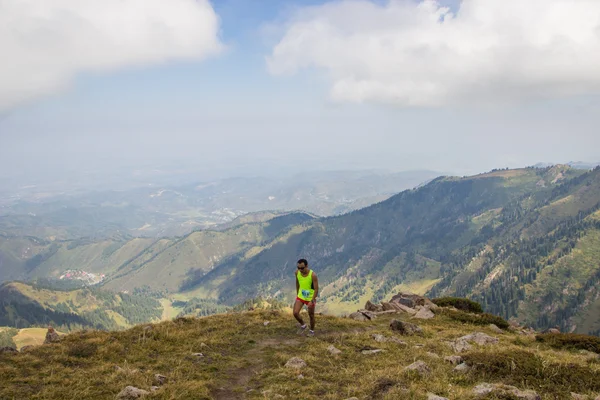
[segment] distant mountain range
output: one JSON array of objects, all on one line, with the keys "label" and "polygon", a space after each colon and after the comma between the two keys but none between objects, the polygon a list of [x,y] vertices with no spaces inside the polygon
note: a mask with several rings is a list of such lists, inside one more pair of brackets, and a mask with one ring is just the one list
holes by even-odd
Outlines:
[{"label": "distant mountain range", "polygon": [[264,213],[243,217],[221,229],[199,231],[175,238],[134,238],[123,234],[104,239],[54,240],[5,236],[0,242],[0,274],[5,279],[59,278],[67,269],[106,275],[98,287],[116,292],[143,293],[184,306],[195,298],[230,306],[260,295],[288,302],[293,299],[293,276],[296,260],[304,256],[319,274],[321,285],[320,307],[324,311],[337,314],[353,311],[370,299],[378,301],[402,290],[428,294],[431,298],[444,295],[470,297],[482,303],[486,310],[540,328],[558,326],[567,331],[599,333],[600,327],[600,167],[588,171],[564,165],[543,168],[503,169],[468,177],[439,177],[417,188],[406,190],[374,205],[341,215],[320,218],[308,213]]},{"label": "distant mountain range", "polygon": [[[600,162],[593,163],[587,162],[580,162],[582,161],[574,162],[572,161],[564,164],[567,165],[573,168],[579,169],[583,169],[587,170],[592,169],[598,166],[600,166]],[[555,165],[554,163],[538,163],[534,165],[534,167],[539,168],[546,168]]]}]

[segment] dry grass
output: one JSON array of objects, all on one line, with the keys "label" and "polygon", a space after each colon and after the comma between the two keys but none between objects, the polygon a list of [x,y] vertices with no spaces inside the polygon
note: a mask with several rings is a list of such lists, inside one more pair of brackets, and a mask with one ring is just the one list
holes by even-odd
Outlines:
[{"label": "dry grass", "polygon": [[[112,332],[92,331],[68,335],[58,344],[40,346],[20,354],[0,354],[0,399],[111,399],[126,386],[130,385],[149,390],[157,373],[167,376],[169,382],[147,398],[160,399],[266,399],[281,395],[288,399],[343,399],[355,396],[361,399],[426,399],[428,391],[452,399],[473,399],[472,388],[480,382],[502,382],[507,379],[518,387],[537,390],[544,400],[559,399],[555,386],[536,387],[536,381],[517,379],[510,363],[492,363],[485,369],[476,369],[467,375],[452,372],[453,366],[443,361],[444,356],[453,355],[452,349],[443,342],[478,330],[500,338],[500,344],[482,348],[475,346],[468,357],[474,361],[501,359],[514,355],[535,354],[535,366],[574,365],[583,378],[576,386],[583,394],[595,395],[597,383],[586,383],[586,379],[598,377],[600,365],[589,361],[589,355],[555,349],[530,337],[507,333],[498,335],[484,327],[461,324],[443,315],[438,315],[432,320],[416,322],[424,329],[424,336],[403,337],[407,347],[392,342],[378,343],[371,337],[375,333],[392,336],[389,326],[391,318],[409,318],[397,315],[380,316],[373,322],[361,322],[328,316],[318,316],[317,337],[311,338],[296,335],[295,322],[289,312],[257,311],[190,319],[180,319],[153,325],[146,331],[143,324],[126,331]],[[403,368],[418,360],[426,362],[432,370],[430,377],[423,377],[405,372]],[[307,367],[298,372],[283,366],[292,356],[306,360]],[[386,352],[369,355],[362,354],[361,349],[378,348]],[[343,352],[333,357],[326,349],[332,344]],[[443,359],[437,359],[426,353],[435,353]],[[205,357],[191,356],[200,351]],[[545,377],[529,370],[530,375]]]}]

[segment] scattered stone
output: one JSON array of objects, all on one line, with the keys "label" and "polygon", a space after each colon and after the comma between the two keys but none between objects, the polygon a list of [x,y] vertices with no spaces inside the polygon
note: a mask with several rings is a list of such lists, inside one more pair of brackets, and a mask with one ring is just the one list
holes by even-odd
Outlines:
[{"label": "scattered stone", "polygon": [[428,392],[427,397],[428,395],[427,400],[448,400],[447,398],[435,395],[436,394],[429,393]]},{"label": "scattered stone", "polygon": [[470,369],[470,368],[466,363],[462,363],[458,365],[452,370],[455,372],[461,373],[465,373],[469,371]]},{"label": "scattered stone", "polygon": [[165,384],[167,381],[167,377],[163,375],[159,374],[155,374],[154,376],[155,382],[157,382],[158,385],[156,386],[161,386]]},{"label": "scattered stone", "polygon": [[344,400],[360,400],[356,397],[352,397],[350,398]]},{"label": "scattered stone", "polygon": [[349,318],[353,319],[357,321],[369,321],[370,319],[362,313],[360,312],[355,312],[351,314],[350,313]]},{"label": "scattered stone", "polygon": [[380,334],[373,334],[372,336],[375,341],[380,343],[387,342],[388,340],[386,337]]},{"label": "scattered stone", "polygon": [[369,350],[363,350],[360,352],[364,355],[368,355],[375,354],[380,352],[384,352],[386,350],[380,349],[373,349]]},{"label": "scattered stone", "polygon": [[20,352],[24,352],[29,351],[35,348],[37,346],[33,345],[25,345],[27,346],[23,346],[20,350]]},{"label": "scattered stone", "polygon": [[457,339],[457,340],[449,342],[446,342],[452,349],[455,353],[461,353],[468,350],[472,349],[472,346],[466,341],[461,339]]},{"label": "scattered stone", "polygon": [[432,313],[430,309],[426,307],[422,307],[414,316],[413,318],[422,319],[430,319],[435,317],[435,314]]},{"label": "scattered stone", "polygon": [[279,394],[275,394],[273,398],[276,399],[283,399],[286,397],[284,396]]},{"label": "scattered stone", "polygon": [[149,392],[132,386],[128,386],[120,392],[117,396],[116,398],[126,400],[142,398],[144,396],[149,394]]},{"label": "scattered stone", "polygon": [[305,378],[304,377],[303,374],[299,374],[297,377],[297,379],[301,380]]},{"label": "scattered stone", "polygon": [[192,353],[191,356],[198,357],[204,357],[204,354],[202,353]]},{"label": "scattered stone", "polygon": [[396,343],[396,344],[404,346],[408,346],[408,344],[400,339],[395,337],[390,337],[392,338],[387,338],[387,341],[390,342]]},{"label": "scattered stone", "polygon": [[390,328],[394,331],[396,331],[403,335],[408,335],[421,334],[423,333],[422,329],[418,326],[410,323],[397,320],[392,320],[390,324]]},{"label": "scattered stone", "polygon": [[383,306],[381,305],[376,304],[372,303],[369,299],[369,301],[367,301],[365,305],[365,309],[372,312],[379,312],[383,311]]},{"label": "scattered stone", "polygon": [[426,363],[422,361],[418,361],[404,368],[405,371],[416,371],[419,375],[423,376],[427,375],[431,373],[430,369]]},{"label": "scattered stone", "polygon": [[399,310],[390,303],[386,302],[381,302],[382,308],[385,311],[396,311]]},{"label": "scattered stone", "polygon": [[331,345],[327,349],[331,354],[336,355],[341,353],[341,350],[337,349],[335,346]]},{"label": "scattered stone", "polygon": [[473,388],[473,393],[478,396],[485,396],[488,394],[492,393],[500,395],[512,395],[518,399],[529,400],[541,400],[541,398],[536,392],[529,390],[522,391],[513,386],[506,385],[502,384],[495,384],[483,383]]},{"label": "scattered stone", "polygon": [[403,312],[413,315],[415,315],[417,312],[418,311],[414,309],[406,306],[402,304],[397,303],[393,303],[397,310]]},{"label": "scattered stone", "polygon": [[503,334],[504,332],[503,330],[498,327],[498,326],[494,324],[490,324],[489,327],[492,331],[498,334]]},{"label": "scattered stone", "polygon": [[45,338],[44,344],[56,343],[60,341],[60,337],[53,327],[49,327],[47,332]]},{"label": "scattered stone", "polygon": [[300,358],[296,357],[294,357],[287,361],[287,362],[284,367],[291,368],[300,369],[306,367],[307,365],[305,361]]},{"label": "scattered stone", "polygon": [[430,300],[426,298],[425,299],[425,303],[424,305],[430,309],[430,310],[435,311],[439,310],[441,308],[438,306]]},{"label": "scattered stone", "polygon": [[160,388],[157,386],[151,386],[150,390],[152,391],[150,392],[154,392],[158,390]]},{"label": "scattered stone", "polygon": [[200,345],[201,349],[202,348],[208,347],[208,345],[202,342]]},{"label": "scattered stone", "polygon": [[9,346],[0,348],[0,354],[5,353],[19,353],[17,352],[19,351],[12,347],[7,347]]},{"label": "scattered stone", "polygon": [[586,395],[576,394],[578,393],[571,392],[571,398],[575,400],[588,400],[588,396]]},{"label": "scattered stone", "polygon": [[454,355],[455,356],[448,356],[444,358],[445,361],[455,365],[461,364],[463,361],[462,357]]},{"label": "scattered stone", "polygon": [[426,352],[425,354],[430,357],[436,359],[440,359],[440,356],[438,354],[431,352]]},{"label": "scattered stone", "polygon": [[392,310],[388,310],[384,311],[374,312],[374,313],[376,316],[390,314],[396,314],[398,311],[394,309]]},{"label": "scattered stone", "polygon": [[270,321],[264,321],[263,325],[266,327],[267,326],[270,324]]},{"label": "scattered stone", "polygon": [[463,340],[467,342],[473,342],[479,345],[497,344],[499,341],[499,339],[490,336],[480,332],[476,332],[462,337],[456,340]]},{"label": "scattered stone", "polygon": [[555,334],[559,334],[561,333],[560,330],[559,330],[555,328],[552,328],[548,330],[548,333]]}]

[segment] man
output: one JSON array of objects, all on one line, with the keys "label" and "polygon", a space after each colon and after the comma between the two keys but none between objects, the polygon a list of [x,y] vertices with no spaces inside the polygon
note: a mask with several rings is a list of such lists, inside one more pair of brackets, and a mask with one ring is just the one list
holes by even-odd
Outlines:
[{"label": "man", "polygon": [[300,333],[304,333],[307,326],[306,325],[300,315],[300,312],[305,304],[307,307],[310,320],[310,328],[308,336],[314,336],[315,320],[315,312],[316,300],[318,296],[318,279],[316,273],[308,268],[308,263],[306,259],[300,259],[297,263],[297,270],[295,275],[296,281],[296,291],[297,297],[294,305],[293,312],[294,316],[299,323],[300,327]]}]

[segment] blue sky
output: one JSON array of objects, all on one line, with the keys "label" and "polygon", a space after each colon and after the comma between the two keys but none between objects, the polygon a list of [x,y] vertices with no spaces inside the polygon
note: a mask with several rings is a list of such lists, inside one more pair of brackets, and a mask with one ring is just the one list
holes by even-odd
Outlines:
[{"label": "blue sky", "polygon": [[[461,9],[458,1],[441,2],[429,9],[415,1],[362,1],[220,0],[209,4],[219,21],[218,29],[202,54],[190,54],[184,38],[202,34],[190,20],[189,32],[174,23],[171,47],[182,51],[163,50],[141,60],[106,51],[106,59],[115,58],[112,68],[96,68],[94,62],[105,65],[102,56],[92,62],[62,51],[72,45],[56,35],[57,58],[66,59],[59,86],[14,102],[9,97],[0,122],[0,168],[33,177],[39,169],[52,173],[85,169],[176,162],[196,164],[235,175],[250,171],[268,173],[275,165],[291,169],[384,168],[395,170],[427,169],[469,174],[493,168],[525,166],[541,161],[598,160],[599,78],[592,68],[596,59],[586,58],[591,49],[598,49],[599,39],[590,39],[594,21],[586,32],[584,17],[599,8],[568,10],[560,24],[553,20],[562,0],[549,0],[547,16],[534,7],[510,0],[486,2],[491,11],[495,3],[503,13],[489,11],[475,0]],[[28,48],[16,39],[11,42],[10,38],[0,42],[0,51],[15,51],[15,64],[24,66],[22,74],[0,69],[0,85],[23,79],[23,84],[8,88],[18,94],[34,76],[44,75],[53,55],[37,54],[42,44]],[[554,59],[564,49],[557,43],[553,49],[540,37],[569,36],[573,54]],[[431,19],[445,5],[456,15],[442,26]],[[145,46],[153,48],[157,35],[147,38],[136,36],[131,52]],[[177,20],[190,9],[169,15],[170,7],[161,13],[147,17]],[[75,14],[91,15],[71,0],[60,1]],[[91,37],[85,48],[102,47],[102,38]],[[512,38],[508,27],[521,23],[520,37]],[[143,29],[148,26],[134,10],[131,18]],[[198,12],[198,24],[210,23],[211,16]],[[25,11],[17,10],[19,17],[34,21]],[[112,39],[119,27],[110,25],[108,33]],[[569,57],[581,57],[578,64],[563,61]],[[152,0],[160,7],[168,7],[166,0]],[[125,39],[131,23],[127,20],[122,32]],[[215,40],[224,48],[214,51]],[[538,54],[528,61],[527,54]],[[35,56],[36,64],[26,61]]]}]

